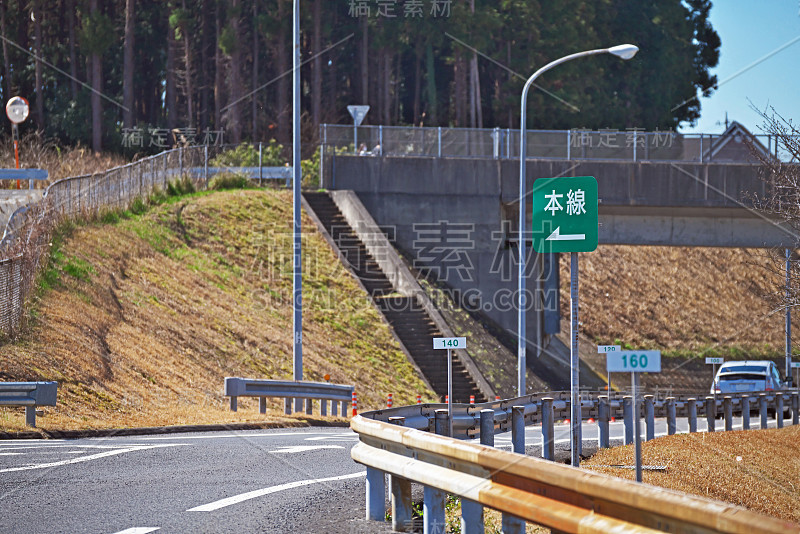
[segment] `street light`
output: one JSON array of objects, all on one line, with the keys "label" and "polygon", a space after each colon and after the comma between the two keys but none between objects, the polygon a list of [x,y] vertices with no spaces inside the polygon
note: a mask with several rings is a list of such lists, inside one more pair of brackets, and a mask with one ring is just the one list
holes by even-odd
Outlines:
[{"label": "street light", "polygon": [[[18,124],[25,121],[29,114],[29,103],[24,97],[16,96],[10,99],[6,105],[6,110],[7,116],[12,124],[12,135],[15,154],[15,160],[16,168],[19,169],[19,149],[18,151],[19,141]],[[17,189],[20,189],[20,180],[17,178]]]},{"label": "street light", "polygon": [[[526,264],[526,248],[524,231],[526,226],[525,206],[526,186],[526,112],[528,91],[538,77],[545,72],[558,65],[582,57],[606,53],[617,56],[624,60],[632,59],[639,50],[635,45],[623,44],[609,48],[590,50],[569,55],[556,60],[537,70],[527,81],[522,92],[520,140],[520,170],[519,193],[519,270],[518,291],[519,295],[518,326],[518,396],[524,396],[526,392],[526,313],[527,304],[525,278]],[[537,344],[541,343],[541,339],[537,339]]]}]

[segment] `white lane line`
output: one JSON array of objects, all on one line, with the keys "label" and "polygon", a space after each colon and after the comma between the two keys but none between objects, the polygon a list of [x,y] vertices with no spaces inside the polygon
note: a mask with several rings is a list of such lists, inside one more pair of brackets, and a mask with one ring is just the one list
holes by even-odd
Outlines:
[{"label": "white lane line", "polygon": [[213,511],[245,501],[266,495],[299,487],[320,483],[351,479],[365,476],[367,471],[346,475],[317,479],[303,480],[257,490],[226,498],[207,504],[195,507],[187,510],[189,512],[208,512]]},{"label": "white lane line", "polygon": [[273,453],[284,453],[289,454],[305,452],[316,450],[325,449],[344,449],[344,447],[336,445],[322,445],[320,446],[283,446],[276,450],[270,451],[268,452]]},{"label": "white lane line", "polygon": [[21,455],[25,453],[17,452],[0,452],[0,456],[4,456]]},{"label": "white lane line", "polygon": [[115,534],[147,534],[155,531],[160,530],[160,527],[134,527],[130,528],[114,533]]},{"label": "white lane line", "polygon": [[311,434],[322,434],[319,432],[314,432],[310,433],[302,432],[287,432],[265,433],[242,433],[198,436],[167,436],[147,437],[139,438],[143,440],[182,440],[193,439],[197,440],[204,439],[240,438],[245,437],[249,438],[258,437],[289,436],[301,436]]},{"label": "white lane line", "polygon": [[169,447],[181,445],[182,444],[167,444],[163,445],[139,446],[108,451],[94,454],[60,461],[41,464],[36,464],[19,467],[0,469],[0,473],[14,472],[48,468],[79,463],[126,453],[164,447]]}]

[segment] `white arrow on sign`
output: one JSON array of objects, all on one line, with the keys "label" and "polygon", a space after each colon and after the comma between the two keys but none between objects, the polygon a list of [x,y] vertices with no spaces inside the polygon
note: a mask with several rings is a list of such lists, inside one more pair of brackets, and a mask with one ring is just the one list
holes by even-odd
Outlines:
[{"label": "white arrow on sign", "polygon": [[347,108],[353,119],[356,126],[360,126],[370,108],[370,105],[348,105]]},{"label": "white arrow on sign", "polygon": [[548,241],[570,241],[585,240],[585,234],[560,234],[560,227],[557,227],[550,236],[545,239]]},{"label": "white arrow on sign", "polygon": [[270,453],[285,453],[289,454],[294,453],[298,453],[322,449],[342,449],[345,447],[334,445],[325,445],[323,446],[281,446],[278,450],[270,451]]}]

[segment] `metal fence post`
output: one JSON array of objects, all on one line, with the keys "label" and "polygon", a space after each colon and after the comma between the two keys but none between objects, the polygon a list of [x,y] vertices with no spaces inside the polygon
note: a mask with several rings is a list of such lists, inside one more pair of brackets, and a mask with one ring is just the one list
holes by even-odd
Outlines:
[{"label": "metal fence post", "polygon": [[689,432],[693,433],[697,431],[697,415],[696,398],[688,398],[687,402],[688,420]]},{"label": "metal fence post", "polygon": [[205,189],[208,189],[209,184],[208,177],[208,144],[204,145],[204,175]]},{"label": "metal fence post", "polygon": [[742,419],[742,424],[743,430],[750,430],[750,399],[748,395],[741,395]]},{"label": "metal fence post", "polygon": [[494,448],[494,410],[490,409],[482,409],[480,412],[480,443]]},{"label": "metal fence post", "polygon": [[[610,409],[608,398],[607,396],[602,395],[598,397],[598,448],[609,448],[609,431]],[[551,411],[552,409],[552,398],[551,400]]]},{"label": "metal fence post", "polygon": [[626,445],[634,443],[634,424],[633,417],[634,419],[633,408],[633,400],[631,396],[623,396],[623,415],[625,432],[624,441]]},{"label": "metal fence post", "polygon": [[383,139],[383,124],[379,125],[379,146],[380,148],[378,156],[382,156],[384,152]]},{"label": "metal fence post", "polygon": [[267,406],[266,397],[259,397],[259,411],[261,414],[265,414]]},{"label": "metal fence post", "polygon": [[791,393],[792,417],[792,424],[796,425],[800,424],[800,413],[798,413],[800,410],[800,395],[796,392]]},{"label": "metal fence post", "polygon": [[676,412],[675,397],[666,397],[667,423],[667,427],[668,435],[673,435],[677,432],[676,423]]},{"label": "metal fence post", "polygon": [[646,422],[646,440],[649,441],[654,439],[655,431],[654,404],[653,395],[644,395],[645,418]]},{"label": "metal fence post", "polygon": [[775,415],[777,428],[783,428],[784,418],[784,411],[783,392],[776,392],[775,396],[776,400],[776,408]]},{"label": "metal fence post", "polygon": [[705,398],[705,408],[707,424],[707,431],[711,432],[715,431],[716,407],[716,399],[712,396],[710,396]]},{"label": "metal fence post", "polygon": [[263,187],[263,165],[262,148],[263,143],[259,141],[259,187]]},{"label": "metal fence post", "polygon": [[766,394],[762,393],[759,396],[759,401],[760,423],[760,429],[768,428],[768,418],[767,401]]},{"label": "metal fence post", "polygon": [[[320,399],[320,415],[323,416],[327,416],[327,400],[325,399]],[[335,403],[335,400],[331,402]]]},{"label": "metal fence post", "polygon": [[733,415],[732,398],[729,396],[725,396],[723,399],[723,407],[724,421],[725,431],[731,431],[733,426],[732,419]]},{"label": "metal fence post", "polygon": [[438,152],[438,157],[441,158],[442,156],[442,128],[438,126],[437,132]]},{"label": "metal fence post", "polygon": [[313,399],[309,398],[305,399],[306,406],[305,407],[305,413],[308,415],[312,415],[313,405]]},{"label": "metal fence post", "polygon": [[571,130],[567,130],[567,161],[571,160]]},{"label": "metal fence post", "polygon": [[286,415],[290,415],[292,412],[292,399],[288,397],[284,399],[284,411]]},{"label": "metal fence post", "polygon": [[[338,416],[338,402],[332,399],[331,404],[331,416],[335,417]],[[347,415],[343,413],[343,417]]]},{"label": "metal fence post", "polygon": [[541,430],[542,436],[542,457],[547,460],[554,461],[554,425],[553,398],[546,397],[541,400],[542,416],[542,426]]}]

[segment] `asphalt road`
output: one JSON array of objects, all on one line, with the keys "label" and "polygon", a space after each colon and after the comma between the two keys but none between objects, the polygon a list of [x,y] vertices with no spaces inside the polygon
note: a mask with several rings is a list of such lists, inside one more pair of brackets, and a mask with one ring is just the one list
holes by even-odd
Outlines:
[{"label": "asphalt road", "polygon": [[[5,533],[109,533],[144,534],[150,532],[243,532],[344,533],[391,532],[389,526],[364,521],[364,468],[350,460],[350,450],[358,438],[348,429],[288,429],[279,430],[66,440],[22,440],[0,441],[0,530]],[[558,455],[568,458],[569,426],[558,425],[555,432]],[[526,428],[527,454],[539,455],[541,435],[536,427]],[[583,424],[584,450],[596,447],[597,425]],[[622,422],[611,423],[611,442],[621,443],[624,430]],[[511,450],[510,434],[497,434],[496,447]],[[664,420],[658,421],[657,434],[667,433]],[[699,429],[705,429],[705,420],[698,420]]]}]

